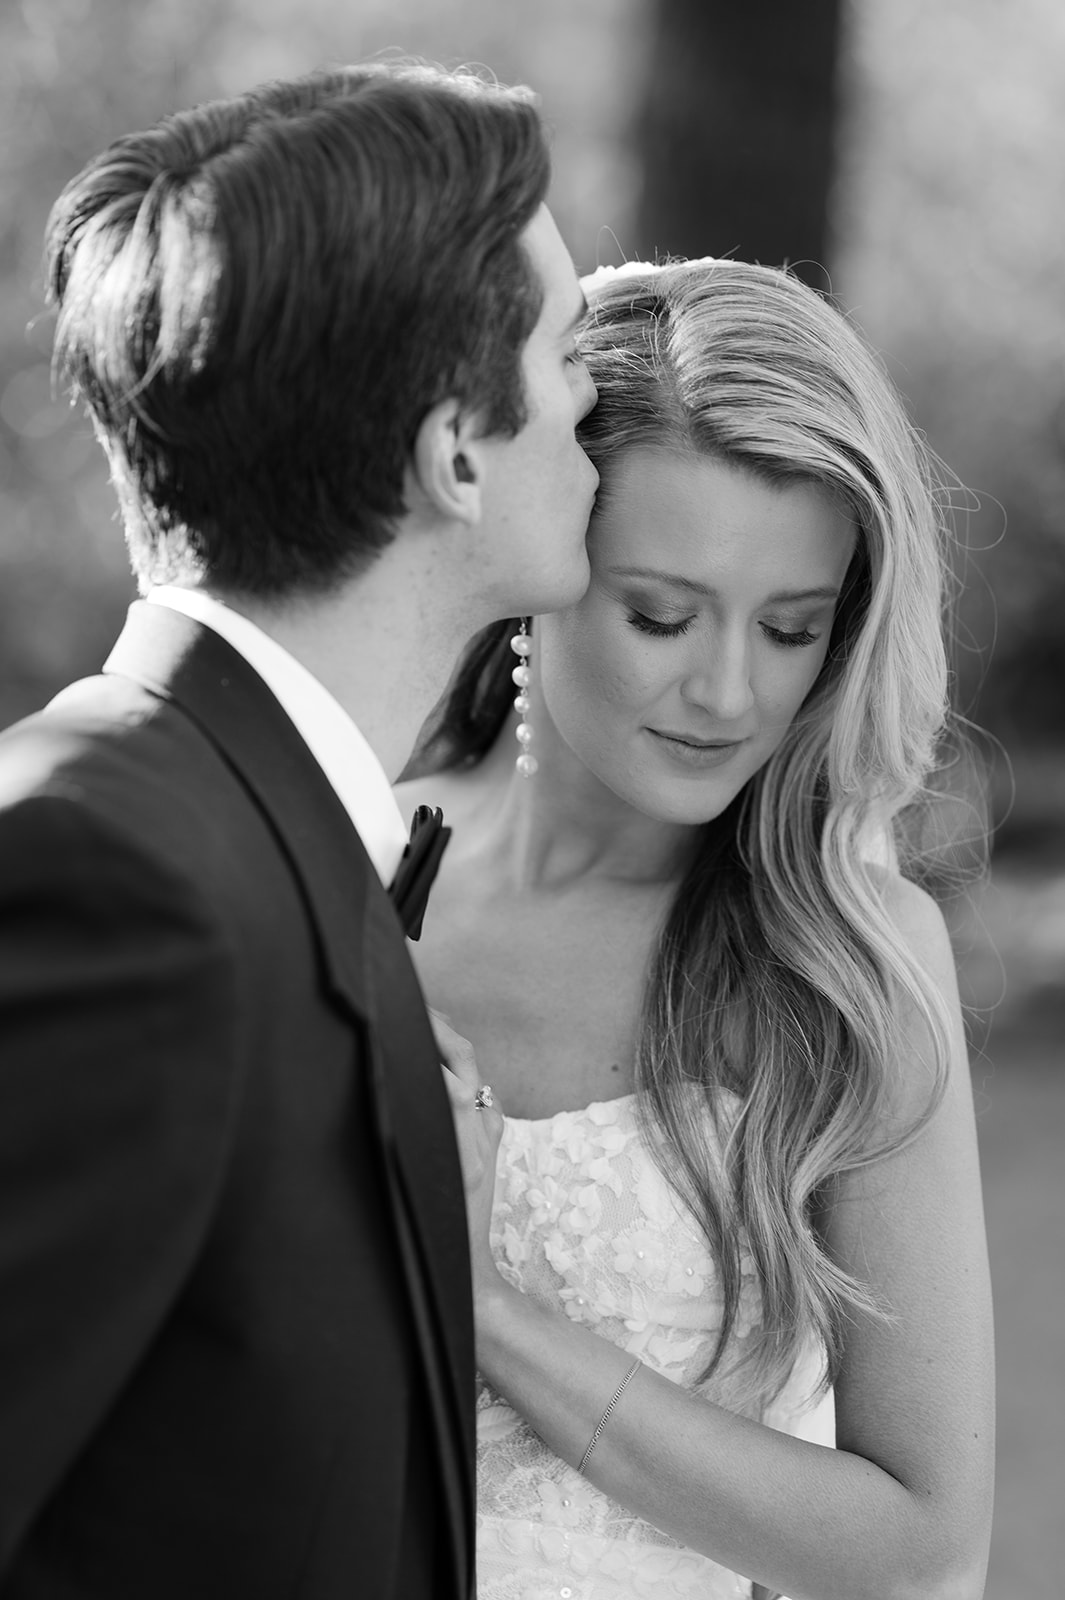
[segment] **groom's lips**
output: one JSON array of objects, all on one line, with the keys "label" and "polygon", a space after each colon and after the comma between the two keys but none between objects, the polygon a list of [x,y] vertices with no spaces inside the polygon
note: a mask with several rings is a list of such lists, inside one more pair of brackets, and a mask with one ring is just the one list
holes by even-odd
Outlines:
[{"label": "groom's lips", "polygon": [[647,728],[649,732],[665,755],[678,764],[694,770],[706,770],[726,764],[745,744],[747,740],[708,740],[670,731]]}]

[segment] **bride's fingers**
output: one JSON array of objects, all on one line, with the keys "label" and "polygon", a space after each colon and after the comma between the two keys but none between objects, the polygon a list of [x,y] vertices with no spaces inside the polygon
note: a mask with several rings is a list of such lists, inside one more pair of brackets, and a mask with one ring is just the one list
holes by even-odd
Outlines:
[{"label": "bride's fingers", "polygon": [[430,1018],[438,1050],[444,1067],[472,1091],[479,1087],[480,1081],[475,1054],[469,1042],[453,1030],[440,1013],[430,1011]]},{"label": "bride's fingers", "polygon": [[[476,1110],[478,1118],[484,1118],[486,1126],[494,1130],[497,1124],[502,1125],[503,1115],[498,1098],[489,1086],[469,1083],[442,1064],[442,1072],[446,1089],[453,1111],[462,1112]],[[477,1095],[487,1093],[490,1098],[478,1106]]]}]

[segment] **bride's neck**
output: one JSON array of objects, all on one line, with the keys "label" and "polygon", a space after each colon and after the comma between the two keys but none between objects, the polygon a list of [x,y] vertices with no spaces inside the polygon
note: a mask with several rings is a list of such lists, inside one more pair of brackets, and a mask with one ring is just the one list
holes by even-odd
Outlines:
[{"label": "bride's neck", "polygon": [[551,729],[541,726],[537,750],[538,770],[531,778],[521,777],[514,766],[521,749],[514,737],[515,717],[508,721],[474,773],[476,819],[470,818],[479,853],[495,856],[509,887],[563,887],[582,877],[660,885],[680,876],[693,848],[695,830],[691,826],[668,823],[635,810],[599,781]]}]

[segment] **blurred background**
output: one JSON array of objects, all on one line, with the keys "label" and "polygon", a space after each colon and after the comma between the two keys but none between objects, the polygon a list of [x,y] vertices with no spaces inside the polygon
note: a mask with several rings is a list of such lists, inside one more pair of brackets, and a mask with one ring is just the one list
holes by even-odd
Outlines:
[{"label": "blurred background", "polygon": [[107,140],[189,103],[392,47],[445,63],[484,62],[502,79],[533,84],[554,132],[554,210],[580,270],[657,253],[726,255],[791,264],[848,310],[885,357],[919,424],[951,471],[961,598],[956,670],[958,706],[986,731],[981,747],[995,827],[991,880],[948,901],[969,1017],[998,1319],[1000,1407],[998,1502],[987,1600],[1059,1600],[1065,1591],[1062,1506],[1065,1367],[1065,1192],[1058,1149],[1065,1129],[1065,395],[1065,6],[1054,0],[576,0],[197,0],[3,0],[0,24],[0,726],[33,709],[70,678],[99,668],[132,594],[111,493],[87,423],[51,390],[39,250],[48,209],[64,182]]}]

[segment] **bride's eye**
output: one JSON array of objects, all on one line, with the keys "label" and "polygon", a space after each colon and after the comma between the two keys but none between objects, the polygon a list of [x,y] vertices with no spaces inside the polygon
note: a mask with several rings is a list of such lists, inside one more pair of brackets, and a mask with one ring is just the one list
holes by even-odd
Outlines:
[{"label": "bride's eye", "polygon": [[695,619],[692,615],[677,622],[666,622],[651,617],[632,608],[628,615],[628,622],[638,630],[654,637],[676,637],[687,632]]},{"label": "bride's eye", "polygon": [[806,628],[796,631],[788,631],[774,627],[764,622],[762,628],[767,637],[774,643],[784,647],[796,648],[807,647],[818,641],[821,635]]}]

